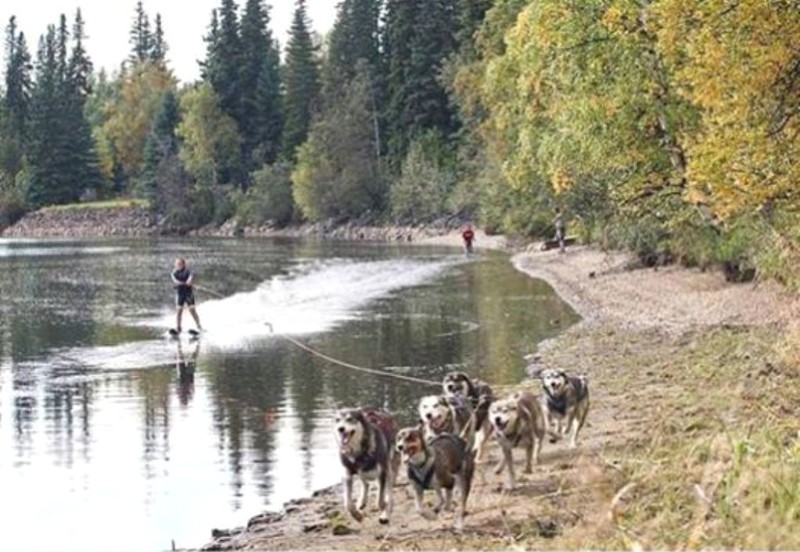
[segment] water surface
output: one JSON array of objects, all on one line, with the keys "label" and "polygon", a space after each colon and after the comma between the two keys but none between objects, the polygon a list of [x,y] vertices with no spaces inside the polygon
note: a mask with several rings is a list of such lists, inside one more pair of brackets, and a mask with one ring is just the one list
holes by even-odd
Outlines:
[{"label": "water surface", "polygon": [[[104,240],[87,242],[0,240],[0,518],[3,530],[1,550],[168,550],[171,546],[198,547],[209,540],[211,527],[241,526],[251,516],[338,481],[340,475],[329,415],[337,405],[378,404],[396,413],[405,423],[413,420],[417,399],[434,388],[345,369],[303,352],[282,337],[291,336],[326,354],[353,364],[436,381],[449,370],[461,369],[492,382],[511,383],[524,377],[523,355],[577,319],[547,285],[516,272],[503,254],[489,253],[467,258],[454,249],[274,240]],[[174,324],[169,271],[176,255],[186,255],[205,291],[198,291],[199,313],[207,331],[199,342],[166,340],[163,332]]]}]

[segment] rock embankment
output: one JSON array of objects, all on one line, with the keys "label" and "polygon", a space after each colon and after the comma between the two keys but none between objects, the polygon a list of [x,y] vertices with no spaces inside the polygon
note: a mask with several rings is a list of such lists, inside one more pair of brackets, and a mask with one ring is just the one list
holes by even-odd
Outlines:
[{"label": "rock embankment", "polygon": [[[145,206],[132,205],[107,206],[72,206],[63,209],[51,208],[29,213],[14,225],[0,230],[3,237],[32,238],[62,237],[69,238],[121,236],[132,237],[184,234],[156,219]],[[269,225],[257,226],[241,226],[232,219],[221,226],[206,226],[187,233],[193,236],[317,238],[337,240],[406,243],[431,242],[451,234],[464,224],[464,219],[457,217],[447,217],[428,223],[393,225],[372,224],[361,221],[342,222],[332,221],[296,224],[281,228]]]},{"label": "rock embankment", "polygon": [[95,207],[60,209],[45,209],[29,213],[12,226],[2,230],[1,235],[7,237],[44,238],[57,237],[99,237],[118,236],[127,237],[155,235],[160,233],[159,228],[152,220],[148,209],[141,206],[116,206],[112,207]]}]

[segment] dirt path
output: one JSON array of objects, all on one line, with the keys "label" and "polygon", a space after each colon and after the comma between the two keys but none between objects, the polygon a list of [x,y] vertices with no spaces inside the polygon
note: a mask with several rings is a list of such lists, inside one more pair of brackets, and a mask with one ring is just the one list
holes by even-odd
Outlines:
[{"label": "dirt path", "polygon": [[[390,527],[379,526],[374,509],[360,525],[343,514],[338,486],[318,492],[313,498],[288,503],[283,512],[263,514],[250,520],[246,528],[218,532],[206,550],[261,549],[389,550],[570,548],[681,547],[706,531],[706,515],[695,514],[697,501],[682,483],[664,510],[688,511],[687,519],[636,508],[663,500],[671,483],[697,471],[701,481],[711,477],[702,465],[678,466],[680,475],[662,469],[670,479],[660,480],[649,467],[680,447],[672,442],[677,428],[693,427],[702,443],[711,438],[708,417],[737,421],[755,399],[741,383],[760,376],[777,334],[773,331],[798,313],[797,301],[770,285],[730,285],[720,275],[677,268],[626,271],[627,256],[571,247],[564,256],[554,252],[517,253],[512,260],[518,269],[547,281],[587,320],[541,347],[535,358],[538,365],[589,372],[593,407],[576,451],[561,444],[545,444],[540,465],[520,479],[518,490],[503,491],[504,477],[492,473],[500,452],[493,443],[488,461],[479,467],[462,535],[453,532],[450,512],[428,522],[415,513],[404,475],[395,490],[395,511]],[[503,248],[503,240],[478,234],[477,246]],[[697,388],[697,377],[721,379],[711,389]],[[457,234],[430,240],[440,244],[461,245]],[[526,380],[514,387],[539,391],[538,381]],[[698,531],[687,533],[669,527],[690,527],[697,517]],[[638,526],[625,522],[625,516],[640,521]],[[725,373],[715,371],[718,365],[726,365]],[[514,454],[520,464],[522,450]]]}]

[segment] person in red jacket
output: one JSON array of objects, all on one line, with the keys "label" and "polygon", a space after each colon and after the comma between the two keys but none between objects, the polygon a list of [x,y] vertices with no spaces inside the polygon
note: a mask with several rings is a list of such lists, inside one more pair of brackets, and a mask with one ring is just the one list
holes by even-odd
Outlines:
[{"label": "person in red jacket", "polygon": [[475,234],[471,224],[467,224],[465,228],[462,232],[462,237],[466,254],[471,254],[473,251],[473,242],[475,239]]}]

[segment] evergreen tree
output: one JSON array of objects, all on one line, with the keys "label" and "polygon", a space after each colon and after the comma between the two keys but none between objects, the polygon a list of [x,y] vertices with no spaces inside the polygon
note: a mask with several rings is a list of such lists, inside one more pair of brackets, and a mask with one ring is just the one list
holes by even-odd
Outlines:
[{"label": "evergreen tree", "polygon": [[339,4],[336,20],[330,34],[329,43],[324,71],[324,93],[326,100],[336,101],[341,99],[342,88],[355,77],[356,69],[362,62],[366,64],[370,81],[377,83],[382,72],[382,60],[380,50],[380,32],[379,27],[382,1],[378,0],[344,0]]},{"label": "evergreen tree", "polygon": [[72,33],[72,47],[68,64],[67,75],[64,91],[66,102],[65,116],[67,128],[71,130],[71,140],[66,153],[71,160],[70,164],[76,187],[80,190],[97,190],[102,183],[99,167],[99,161],[90,123],[86,111],[86,105],[92,90],[92,81],[93,65],[83,44],[86,37],[81,10],[77,8]]},{"label": "evergreen tree", "polygon": [[458,0],[458,10],[456,38],[460,49],[475,52],[475,47],[474,38],[476,33],[483,21],[487,11],[494,5],[494,0]]},{"label": "evergreen tree", "polygon": [[64,129],[60,118],[63,105],[61,92],[58,57],[58,40],[55,26],[49,25],[45,35],[40,38],[36,66],[36,83],[31,100],[31,130],[29,152],[30,174],[30,183],[28,191],[28,202],[35,206],[60,203],[70,199],[65,180],[66,176],[66,169],[59,154],[63,150],[64,140]]},{"label": "evergreen tree", "polygon": [[386,7],[385,50],[388,60],[387,91],[388,95],[387,120],[390,139],[389,147],[395,163],[403,159],[410,141],[427,130],[436,130],[448,137],[456,128],[456,120],[450,104],[448,95],[439,79],[443,62],[455,49],[455,34],[457,29],[455,7],[455,0],[389,0]]},{"label": "evergreen tree", "polygon": [[0,154],[0,169],[12,178],[21,170],[25,144],[28,132],[30,111],[30,98],[33,85],[31,75],[32,69],[31,58],[23,32],[17,32],[16,18],[11,16],[6,31],[5,47],[7,64],[5,75],[5,93],[2,104],[4,117],[0,126],[0,133],[3,138]]},{"label": "evergreen tree", "polygon": [[213,11],[209,34],[206,38],[207,46],[207,55],[203,67],[203,78],[210,83],[216,95],[219,99],[220,106],[225,113],[237,121],[241,119],[240,83],[241,57],[241,42],[239,34],[239,25],[237,13],[237,6],[234,0],[223,0],[219,11]]},{"label": "evergreen tree", "polygon": [[149,59],[153,50],[153,36],[150,29],[150,23],[149,18],[144,9],[142,0],[137,1],[134,21],[129,34],[129,42],[131,46],[131,53],[129,59],[134,64],[143,62]]},{"label": "evergreen tree", "polygon": [[283,138],[283,151],[286,158],[294,158],[296,148],[306,140],[312,117],[313,109],[317,102],[320,88],[320,80],[315,51],[310,32],[310,23],[307,16],[305,0],[297,0],[294,16],[286,52],[285,83],[285,101],[284,105],[285,123]]},{"label": "evergreen tree", "polygon": [[280,55],[277,44],[269,28],[269,13],[262,0],[247,0],[241,23],[242,58],[240,78],[241,88],[241,111],[238,123],[243,141],[245,167],[251,170],[273,163],[278,156],[282,127],[282,110],[280,94]]},{"label": "evergreen tree", "polygon": [[177,94],[170,88],[164,94],[156,115],[152,130],[147,139],[144,150],[144,164],[142,177],[137,194],[147,199],[154,200],[157,196],[159,168],[167,160],[177,161],[178,147],[178,140],[176,134],[176,130],[180,121],[180,109]]},{"label": "evergreen tree", "polygon": [[157,63],[165,63],[168,49],[168,45],[165,39],[162,25],[162,21],[160,13],[157,13],[155,19],[155,30],[152,39],[151,49],[149,55],[150,59]]},{"label": "evergreen tree", "polygon": [[61,17],[59,27],[49,26],[46,34],[40,41],[36,70],[36,85],[32,96],[30,148],[29,155],[30,171],[29,202],[36,206],[65,203],[77,200],[85,190],[98,187],[100,183],[98,163],[91,131],[85,112],[86,101],[89,93],[92,66],[83,46],[84,34],[82,17],[78,11],[73,29],[73,47],[69,55],[68,32],[65,16]]}]

